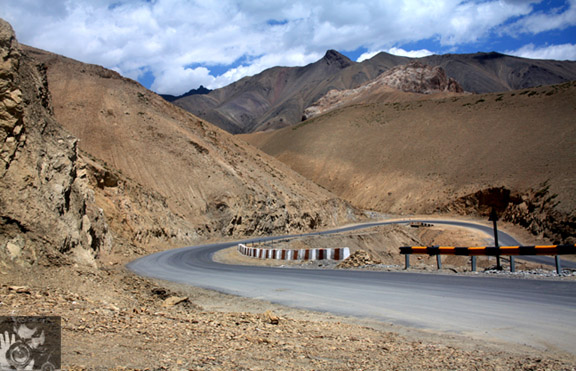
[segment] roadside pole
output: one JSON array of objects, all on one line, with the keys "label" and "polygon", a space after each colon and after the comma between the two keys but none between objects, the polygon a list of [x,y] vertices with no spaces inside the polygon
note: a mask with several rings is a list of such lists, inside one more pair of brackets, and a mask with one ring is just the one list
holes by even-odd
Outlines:
[{"label": "roadside pole", "polygon": [[[494,236],[495,246],[498,252],[499,247],[498,238],[497,221],[499,218],[495,209],[493,207],[492,209],[488,220],[493,222]],[[497,253],[496,257],[497,259],[497,270],[502,270],[500,255]]]}]

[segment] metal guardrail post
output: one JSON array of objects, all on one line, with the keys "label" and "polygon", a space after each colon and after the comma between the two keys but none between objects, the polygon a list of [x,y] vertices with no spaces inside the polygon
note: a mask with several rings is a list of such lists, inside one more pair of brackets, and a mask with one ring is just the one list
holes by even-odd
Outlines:
[{"label": "metal guardrail post", "polygon": [[471,259],[471,268],[473,272],[476,272],[476,256],[472,256]]},{"label": "metal guardrail post", "polygon": [[555,258],[555,262],[557,273],[558,274],[560,275],[562,272],[561,263],[560,259],[558,255],[556,255]]},{"label": "metal guardrail post", "polygon": [[436,255],[437,262],[437,266],[438,270],[442,269],[441,255],[439,254]]},{"label": "metal guardrail post", "polygon": [[405,269],[411,268],[410,267],[410,254],[405,254]]},{"label": "metal guardrail post", "polygon": [[514,272],[513,273],[516,271],[515,266],[515,258],[514,256],[510,256],[510,272]]}]

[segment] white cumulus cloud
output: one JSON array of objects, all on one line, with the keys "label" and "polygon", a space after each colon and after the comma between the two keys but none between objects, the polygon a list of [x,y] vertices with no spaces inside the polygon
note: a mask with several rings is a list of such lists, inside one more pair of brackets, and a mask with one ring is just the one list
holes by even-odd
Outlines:
[{"label": "white cumulus cloud", "polygon": [[535,34],[552,30],[561,30],[576,25],[576,0],[568,0],[565,8],[560,7],[560,2],[551,2],[558,6],[553,8],[548,12],[539,11],[531,14],[516,21],[508,26],[502,31],[516,35],[524,33]]},{"label": "white cumulus cloud", "polygon": [[534,1],[510,0],[367,0],[360,1],[340,0],[221,0],[215,1],[191,0],[2,0],[0,16],[13,24],[20,42],[84,61],[115,69],[127,77],[138,78],[145,71],[156,79],[151,87],[159,93],[180,94],[200,85],[216,88],[276,65],[294,66],[306,64],[318,59],[329,49],[352,51],[363,48],[369,51],[387,51],[398,55],[421,56],[429,54],[429,50],[405,50],[402,45],[432,39],[437,45],[458,49],[459,45],[478,42],[492,35],[534,33],[573,25],[576,21],[574,0],[569,0],[564,6],[545,12],[534,12]]},{"label": "white cumulus cloud", "polygon": [[400,48],[396,47],[392,47],[392,48],[385,50],[371,51],[373,52],[366,52],[362,54],[357,58],[357,62],[362,62],[362,61],[370,59],[379,53],[384,52],[395,55],[413,58],[419,58],[435,54],[435,53],[431,51],[426,49],[412,50],[407,50]]},{"label": "white cumulus cloud", "polygon": [[510,51],[506,51],[505,54],[507,54],[525,58],[538,59],[565,60],[576,60],[576,44],[566,43],[568,44],[554,45],[550,45],[541,47],[537,47],[533,44],[526,45],[516,50]]}]

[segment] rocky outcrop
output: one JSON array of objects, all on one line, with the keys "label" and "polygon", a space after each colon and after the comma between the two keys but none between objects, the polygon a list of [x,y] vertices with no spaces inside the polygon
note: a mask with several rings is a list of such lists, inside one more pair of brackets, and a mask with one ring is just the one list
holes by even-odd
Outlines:
[{"label": "rocky outcrop", "polygon": [[28,265],[43,261],[61,263],[72,260],[86,264],[95,264],[95,258],[103,251],[110,249],[112,240],[102,210],[95,206],[94,193],[89,184],[86,165],[79,157],[76,139],[60,127],[51,114],[52,109],[43,69],[32,64],[24,57],[10,25],[0,19],[0,265],[6,266],[15,264]]},{"label": "rocky outcrop", "polygon": [[542,188],[535,190],[531,190],[522,195],[518,201],[509,205],[503,215],[503,220],[517,224],[525,228],[534,235],[546,238],[557,244],[576,244],[576,212],[568,213],[561,212],[557,208],[556,195],[550,193],[548,185],[544,184]]},{"label": "rocky outcrop", "polygon": [[458,82],[452,78],[448,77],[444,69],[440,67],[433,67],[417,62],[411,62],[411,63],[393,68],[379,76],[374,82],[376,84],[383,84],[405,92],[411,92],[423,94],[427,94],[439,92],[452,92],[459,93],[464,91]]},{"label": "rocky outcrop", "polygon": [[531,189],[522,193],[513,191],[504,187],[497,187],[484,189],[460,198],[444,208],[444,211],[456,212],[465,215],[478,215],[488,218],[492,210],[495,210],[500,219],[509,222],[522,226],[535,236],[547,239],[557,244],[576,244],[576,213],[568,213],[562,212],[557,209],[556,195],[550,193],[549,185],[545,182],[539,189]]},{"label": "rocky outcrop", "polygon": [[355,103],[370,101],[372,97],[378,96],[384,92],[392,93],[391,89],[408,93],[429,94],[445,92],[460,93],[464,91],[457,81],[447,76],[443,68],[439,67],[431,67],[418,62],[411,62],[411,63],[395,67],[383,73],[374,80],[359,87],[354,89],[340,90],[334,89],[330,91],[324,96],[309,107],[305,108],[303,119],[308,119],[336,108]]}]

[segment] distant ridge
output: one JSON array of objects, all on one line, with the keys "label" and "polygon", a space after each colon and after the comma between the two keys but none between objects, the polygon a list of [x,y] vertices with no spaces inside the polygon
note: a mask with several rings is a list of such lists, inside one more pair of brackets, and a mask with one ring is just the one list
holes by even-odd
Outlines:
[{"label": "distant ridge", "polygon": [[421,59],[423,63],[433,66],[439,66],[444,68],[449,76],[457,80],[463,86],[464,90],[475,93],[502,92],[556,84],[576,80],[576,61],[538,60],[510,56],[495,52],[485,53],[480,52],[473,54],[452,54],[427,56]]},{"label": "distant ridge", "polygon": [[181,97],[172,102],[200,117],[201,117],[234,134],[272,130],[296,124],[304,118],[304,110],[332,90],[354,89],[394,67],[412,62],[417,62],[434,67],[442,67],[448,76],[456,80],[466,92],[479,93],[500,92],[561,83],[576,80],[576,61],[535,60],[510,56],[494,52],[486,53],[434,55],[421,58],[412,58],[397,56],[382,52],[370,59],[359,63],[353,61],[334,50],[329,50],[321,60],[303,67],[275,67],[206,94]]},{"label": "distant ridge", "polygon": [[200,87],[196,89],[192,89],[185,93],[181,95],[177,96],[166,94],[160,94],[161,97],[170,102],[172,102],[178,99],[194,95],[198,95],[207,94],[211,92],[213,90],[205,88],[202,84]]}]

